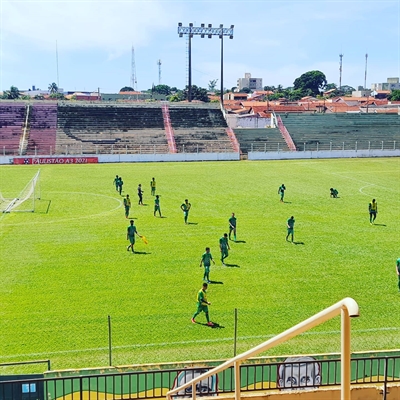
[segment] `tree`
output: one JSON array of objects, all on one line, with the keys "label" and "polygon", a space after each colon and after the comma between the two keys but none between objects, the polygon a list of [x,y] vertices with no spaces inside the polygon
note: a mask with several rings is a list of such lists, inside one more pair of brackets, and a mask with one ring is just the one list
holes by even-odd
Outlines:
[{"label": "tree", "polygon": [[247,87],[245,87],[241,89],[240,92],[243,93],[248,93],[246,94],[251,93],[251,90]]},{"label": "tree", "polygon": [[326,83],[325,90],[326,91],[333,89],[337,89],[337,85],[333,83],[328,83],[327,85]]},{"label": "tree", "polygon": [[54,83],[49,84],[48,89],[50,94],[53,94],[58,92],[58,88],[57,84],[53,82]]},{"label": "tree", "polygon": [[392,90],[392,91],[388,96],[388,100],[393,101],[400,101],[400,90]]},{"label": "tree", "polygon": [[131,87],[126,86],[122,88],[121,87],[120,92],[131,92],[135,90]]},{"label": "tree", "polygon": [[64,93],[54,92],[56,93],[51,93],[49,96],[49,98],[53,99],[64,100],[65,98],[63,94]]},{"label": "tree", "polygon": [[210,80],[208,84],[208,91],[213,92],[215,92],[218,80],[219,79],[213,79],[215,80]]},{"label": "tree", "polygon": [[311,93],[314,95],[320,94],[320,91],[324,89],[327,83],[326,77],[321,71],[315,70],[314,71],[310,71],[303,74],[298,78],[294,82],[294,90],[301,89],[304,94],[306,93],[309,88]]},{"label": "tree", "polygon": [[264,91],[274,91],[276,90],[275,86],[264,86]]},{"label": "tree", "polygon": [[[191,90],[191,100],[197,100],[205,102],[209,102],[208,93],[207,89],[202,88],[195,85],[192,85]],[[188,86],[186,86],[183,92],[183,96],[184,96],[183,100],[187,100],[188,98]]]},{"label": "tree", "polygon": [[168,85],[162,84],[158,85],[157,85],[152,88],[152,91],[157,93],[167,95],[167,96],[171,94],[171,89]]},{"label": "tree", "polygon": [[18,88],[14,86],[11,86],[9,91],[4,91],[2,98],[5,99],[16,99],[20,98],[21,95]]}]

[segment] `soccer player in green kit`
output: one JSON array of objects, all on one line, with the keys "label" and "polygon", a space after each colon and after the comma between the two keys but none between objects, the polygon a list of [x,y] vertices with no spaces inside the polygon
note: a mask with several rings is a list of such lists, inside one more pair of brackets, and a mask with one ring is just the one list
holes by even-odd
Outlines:
[{"label": "soccer player in green kit", "polygon": [[210,248],[208,247],[206,247],[205,252],[202,256],[200,263],[200,268],[203,264],[204,266],[204,271],[203,280],[207,282],[208,283],[210,283],[209,276],[209,275],[211,263],[211,260],[215,266],[215,261],[214,261],[212,256],[210,252]]},{"label": "soccer player in green kit", "polygon": [[223,238],[222,236],[219,240],[219,244],[221,253],[221,261],[223,265],[225,265],[224,261],[228,256],[229,255],[228,250],[230,250],[230,247],[228,241],[228,234],[226,233],[224,233]]},{"label": "soccer player in green kit", "polygon": [[127,250],[128,252],[131,247],[132,253],[134,253],[135,235],[135,234],[139,236],[140,237],[142,237],[138,232],[133,220],[130,220],[130,224],[127,229],[127,240],[131,241],[130,242],[130,245],[128,245]]},{"label": "soccer player in green kit", "polygon": [[191,323],[196,323],[195,319],[197,315],[198,315],[202,312],[204,312],[206,316],[207,324],[209,326],[214,326],[214,324],[209,320],[209,316],[208,305],[212,304],[207,300],[207,296],[206,291],[208,287],[208,283],[203,283],[202,287],[199,291],[197,295],[197,310],[194,314],[191,320],[193,322]]},{"label": "soccer player in green kit", "polygon": [[398,258],[396,262],[396,271],[398,278],[398,283],[399,293],[400,291],[400,258]]},{"label": "soccer player in green kit", "polygon": [[290,235],[291,235],[291,241],[293,244],[294,236],[294,228],[295,220],[293,216],[291,216],[287,221],[287,233],[286,240],[287,242]]},{"label": "soccer player in green kit", "polygon": [[156,216],[156,212],[158,211],[160,217],[161,217],[160,202],[159,195],[157,195],[155,196],[154,205],[154,216]]},{"label": "soccer player in green kit", "polygon": [[236,218],[234,213],[232,213],[232,215],[230,219],[229,220],[229,240],[231,240],[231,234],[233,231],[234,236],[234,240],[236,243]]}]

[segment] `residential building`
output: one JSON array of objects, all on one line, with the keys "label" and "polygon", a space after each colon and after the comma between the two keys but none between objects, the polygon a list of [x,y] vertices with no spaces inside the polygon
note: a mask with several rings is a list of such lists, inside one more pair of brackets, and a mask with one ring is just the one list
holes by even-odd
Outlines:
[{"label": "residential building", "polygon": [[371,86],[372,91],[376,91],[395,90],[400,90],[400,85],[398,76],[393,78],[387,78],[387,82],[383,83],[373,83]]},{"label": "residential building", "polygon": [[247,88],[253,91],[258,90],[256,91],[263,90],[262,79],[263,78],[252,78],[250,73],[245,73],[245,77],[243,78],[239,78],[237,81],[237,91],[240,92],[243,88]]}]

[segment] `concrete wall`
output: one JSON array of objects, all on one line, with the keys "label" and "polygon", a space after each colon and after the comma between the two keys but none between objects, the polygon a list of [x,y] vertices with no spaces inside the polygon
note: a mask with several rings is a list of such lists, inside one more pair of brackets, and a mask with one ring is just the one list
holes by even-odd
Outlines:
[{"label": "concrete wall", "polygon": [[[132,154],[96,155],[99,163],[137,162],[162,162],[197,161],[236,161],[240,160],[240,154],[233,152],[225,152],[223,153],[187,153],[165,154]],[[13,164],[13,156],[0,156],[0,164]],[[42,157],[26,156],[23,159],[40,158]],[[43,158],[53,158],[48,156]],[[64,158],[68,156],[61,156]]]},{"label": "concrete wall", "polygon": [[272,160],[295,159],[316,159],[339,158],[359,158],[382,157],[400,157],[400,149],[395,150],[358,150],[328,151],[304,151],[282,152],[248,152],[248,160]]}]

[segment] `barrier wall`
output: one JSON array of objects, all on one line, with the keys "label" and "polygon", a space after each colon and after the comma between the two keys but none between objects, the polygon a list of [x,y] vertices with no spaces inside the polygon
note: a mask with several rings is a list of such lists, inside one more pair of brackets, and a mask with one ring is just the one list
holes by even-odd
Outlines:
[{"label": "barrier wall", "polygon": [[280,152],[248,152],[248,160],[273,160],[296,159],[318,159],[341,158],[361,158],[384,157],[400,157],[400,149],[395,150],[362,150],[324,151]]}]

